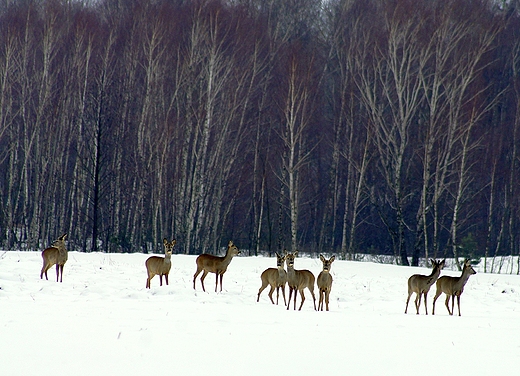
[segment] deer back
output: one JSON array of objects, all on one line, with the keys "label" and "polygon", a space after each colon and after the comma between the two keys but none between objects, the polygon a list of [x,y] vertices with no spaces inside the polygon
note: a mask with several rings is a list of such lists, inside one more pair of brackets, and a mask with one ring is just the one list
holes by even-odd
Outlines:
[{"label": "deer back", "polygon": [[294,270],[293,268],[294,273],[292,275],[292,279],[288,272],[288,281],[290,286],[295,288],[299,290],[306,288],[312,289],[314,287],[315,279],[313,273],[308,270]]},{"label": "deer back", "polygon": [[264,284],[269,284],[275,286],[280,286],[286,283],[287,279],[287,273],[284,269],[274,268],[267,268],[261,275],[261,279]]}]

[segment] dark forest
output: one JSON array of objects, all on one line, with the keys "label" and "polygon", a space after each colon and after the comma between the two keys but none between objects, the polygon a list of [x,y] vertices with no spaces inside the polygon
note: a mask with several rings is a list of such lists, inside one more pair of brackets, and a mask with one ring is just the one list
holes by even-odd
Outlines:
[{"label": "dark forest", "polygon": [[325,2],[309,0],[116,0],[82,1],[3,1],[0,8],[0,246],[4,249],[38,250],[65,232],[69,234],[68,250],[91,252],[162,252],[162,238],[176,238],[178,253],[219,253],[230,239],[247,254],[271,253],[285,249],[314,254],[327,252],[350,260],[358,254],[392,255],[400,265],[415,265],[430,257],[471,257],[520,255],[520,17],[518,2],[475,0],[332,0]]}]

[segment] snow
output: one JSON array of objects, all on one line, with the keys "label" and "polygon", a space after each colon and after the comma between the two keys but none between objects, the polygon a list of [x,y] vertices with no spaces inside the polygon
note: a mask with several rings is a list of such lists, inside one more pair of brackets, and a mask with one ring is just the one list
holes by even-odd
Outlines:
[{"label": "snow", "polygon": [[[267,288],[256,303],[261,271],[276,266],[276,257],[234,257],[223,279],[223,293],[214,293],[215,274],[209,274],[205,281],[206,293],[202,292],[199,279],[195,291],[192,283],[195,267],[195,256],[173,255],[169,286],[159,286],[159,277],[153,277],[150,290],[146,289],[145,254],[113,254],[69,252],[69,259],[64,269],[63,283],[55,282],[55,267],[49,269],[49,281],[39,279],[42,262],[40,252],[0,252],[0,375],[142,375],[149,374],[202,375],[257,375],[261,374],[284,375],[518,375],[520,371],[520,276],[478,273],[470,278],[461,299],[462,317],[448,315],[442,295],[437,302],[435,317],[430,314],[435,286],[430,291],[428,305],[430,315],[417,314],[411,298],[408,314],[404,314],[408,277],[415,273],[430,274],[430,269],[337,260],[332,265],[333,285],[329,312],[315,312],[308,289],[302,311],[286,310],[283,305],[271,305]],[[321,270],[320,259],[296,258],[295,269],[309,269],[317,276]],[[460,275],[458,271],[445,269],[440,275]]]}]

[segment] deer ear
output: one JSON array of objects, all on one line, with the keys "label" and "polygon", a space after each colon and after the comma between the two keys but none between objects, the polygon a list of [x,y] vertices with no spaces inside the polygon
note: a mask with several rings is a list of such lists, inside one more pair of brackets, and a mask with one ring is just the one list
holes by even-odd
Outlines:
[{"label": "deer ear", "polygon": [[332,262],[335,260],[335,255],[333,255],[330,259],[329,261]]},{"label": "deer ear", "polygon": [[166,245],[168,244],[168,242],[166,238],[163,239],[163,244]]},{"label": "deer ear", "polygon": [[228,248],[229,247],[233,246],[233,242],[230,240],[228,244]]},{"label": "deer ear", "polygon": [[62,240],[66,240],[67,236],[67,233],[63,234],[60,238]]},{"label": "deer ear", "polygon": [[173,245],[177,244],[176,243],[176,239],[173,239],[171,243]]},{"label": "deer ear", "polygon": [[325,262],[325,260],[324,256],[320,254],[320,260],[323,262]]},{"label": "deer ear", "polygon": [[298,251],[297,249],[294,253],[294,256],[297,256],[298,252]]}]

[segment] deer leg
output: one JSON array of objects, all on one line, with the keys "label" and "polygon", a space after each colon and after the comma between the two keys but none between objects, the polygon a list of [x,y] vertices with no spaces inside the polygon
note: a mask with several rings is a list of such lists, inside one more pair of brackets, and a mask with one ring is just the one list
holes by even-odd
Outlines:
[{"label": "deer leg", "polygon": [[46,265],[44,264],[41,271],[40,276],[41,279],[43,279],[43,278],[44,273],[46,277],[48,280],[46,272],[47,270],[45,269]]},{"label": "deer leg", "polygon": [[261,294],[267,287],[268,286],[268,282],[264,281],[262,281],[262,285],[260,289],[259,289],[257,301],[258,303]]},{"label": "deer leg", "polygon": [[[304,290],[302,290],[304,289],[300,290],[301,300],[301,304],[299,308],[300,311],[304,303],[305,299]],[[295,304],[296,302],[296,293],[295,295]],[[316,306],[315,309],[316,311]]]},{"label": "deer leg", "polygon": [[296,288],[292,287],[290,287],[290,294],[288,304],[288,308],[287,308],[288,310],[291,304],[291,296],[294,292],[293,302],[294,300],[294,308],[292,309],[296,310],[296,296],[297,292]]},{"label": "deer leg", "polygon": [[449,316],[453,315],[453,304],[451,310],[450,309],[450,299],[451,297],[453,302],[453,296],[451,295],[447,295],[446,298],[446,308],[448,308],[448,313],[451,315]]},{"label": "deer leg", "polygon": [[219,274],[220,273],[216,272],[216,280],[215,291],[217,294],[218,280]]},{"label": "deer leg", "polygon": [[[316,301],[314,291],[314,287],[312,287],[312,289],[309,287],[308,287],[313,299],[314,307],[315,312],[317,310],[316,307]],[[303,289],[302,292],[303,294]]]},{"label": "deer leg", "polygon": [[57,282],[59,282],[59,264],[56,264],[56,270]]},{"label": "deer leg", "polygon": [[165,279],[166,285],[169,285],[168,278],[168,274],[163,275],[165,276]]},{"label": "deer leg", "polygon": [[60,265],[60,282],[62,282],[63,275],[63,271],[64,265]]},{"label": "deer leg", "polygon": [[461,316],[460,307],[460,295],[457,295],[457,300],[458,310],[459,316]]},{"label": "deer leg", "polygon": [[162,274],[159,274],[160,282],[160,286],[162,286],[162,282],[163,276]]},{"label": "deer leg", "polygon": [[203,290],[205,292],[204,280],[206,277],[208,273],[208,271],[204,270],[202,275],[201,278],[200,278]]},{"label": "deer leg", "polygon": [[438,297],[442,295],[442,291],[438,289],[437,290],[435,293],[435,297],[433,299],[433,306],[432,315],[435,315],[435,302],[436,302]]},{"label": "deer leg", "polygon": [[416,293],[415,305],[416,307],[416,313],[419,314],[419,309],[421,301],[422,294],[423,293],[420,292]]},{"label": "deer leg", "polygon": [[319,296],[318,311],[323,310],[323,292],[320,288],[319,292]]},{"label": "deer leg", "polygon": [[272,296],[274,291],[275,287],[274,285],[271,285],[270,292],[269,291],[268,295],[272,303],[273,305],[274,303],[274,301]]},{"label": "deer leg", "polygon": [[151,288],[151,279],[156,275],[152,272],[149,272],[147,282],[147,288]]},{"label": "deer leg", "polygon": [[195,274],[194,273],[193,284],[193,288],[196,289],[195,284],[197,276],[199,275],[202,270],[202,268],[201,270],[198,266],[197,269],[197,270]]},{"label": "deer leg", "polygon": [[450,295],[447,294],[446,297],[445,304],[450,315],[451,315],[450,309],[449,307],[449,303]]},{"label": "deer leg", "polygon": [[[326,310],[327,311],[329,311],[329,302],[330,290],[327,290],[325,293]],[[322,308],[323,310],[323,307]]]},{"label": "deer leg", "polygon": [[424,302],[426,315],[428,315],[427,304],[427,294],[429,293],[425,292],[424,295]]},{"label": "deer leg", "polygon": [[260,296],[263,291],[267,286],[267,285],[262,284],[261,288],[259,290],[257,298],[257,302],[259,302],[259,300]]},{"label": "deer leg", "polygon": [[222,292],[222,284],[223,274],[224,273],[220,274],[220,292]]},{"label": "deer leg", "polygon": [[276,305],[278,305],[279,299],[279,294],[280,286],[277,286],[276,289],[277,294],[277,298]]},{"label": "deer leg", "polygon": [[284,298],[284,302],[285,306],[287,304],[286,300],[285,291],[285,284],[281,286],[282,290],[283,298]]},{"label": "deer leg", "polygon": [[406,301],[405,314],[407,313],[407,310],[410,298],[412,294],[412,292],[410,291],[408,291],[408,296]]},{"label": "deer leg", "polygon": [[455,314],[454,313],[454,307],[455,299],[455,295],[452,295],[452,302],[451,315]]}]

